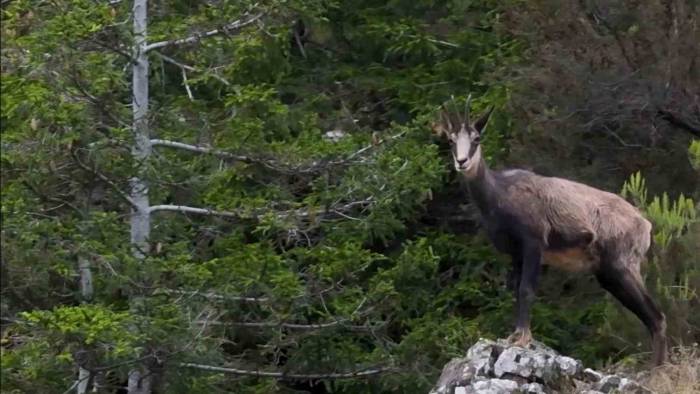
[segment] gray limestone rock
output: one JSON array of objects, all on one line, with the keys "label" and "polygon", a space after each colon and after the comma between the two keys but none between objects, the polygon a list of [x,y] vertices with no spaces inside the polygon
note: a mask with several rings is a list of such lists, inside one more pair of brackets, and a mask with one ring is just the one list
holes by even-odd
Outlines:
[{"label": "gray limestone rock", "polygon": [[536,383],[528,383],[520,386],[519,391],[523,394],[546,394],[545,388],[542,384]]},{"label": "gray limestone rock", "polygon": [[623,377],[623,382],[621,382],[620,390],[622,393],[633,394],[654,394],[650,389],[644,387],[638,383],[632,380]]},{"label": "gray limestone rock", "polygon": [[586,381],[591,382],[599,382],[604,376],[603,374],[590,368],[587,368],[583,370],[583,376]]},{"label": "gray limestone rock", "polygon": [[471,393],[478,394],[505,394],[516,393],[519,391],[519,387],[517,383],[511,380],[503,379],[492,378],[492,379],[477,381],[471,385],[472,389]]},{"label": "gray limestone rock", "polygon": [[615,375],[607,375],[600,380],[596,386],[597,389],[605,393],[612,393],[610,392],[628,394],[651,394],[652,391],[642,386],[638,383],[628,378],[622,377]]},{"label": "gray limestone rock", "polygon": [[604,377],[600,380],[596,386],[597,390],[607,393],[613,390],[618,390],[622,382],[622,378],[616,375],[609,375]]},{"label": "gray limestone rock", "polygon": [[558,367],[561,372],[565,375],[573,377],[574,376],[578,376],[583,368],[582,363],[578,360],[565,356],[556,356],[556,360],[555,363]]},{"label": "gray limestone rock", "polygon": [[503,340],[496,341],[481,339],[470,348],[464,358],[455,358],[447,364],[431,394],[552,394],[561,393],[604,394],[614,392],[633,394],[649,394],[652,393],[631,379],[616,375],[607,375],[583,366],[580,361],[560,354],[535,340],[526,348],[514,346]]}]

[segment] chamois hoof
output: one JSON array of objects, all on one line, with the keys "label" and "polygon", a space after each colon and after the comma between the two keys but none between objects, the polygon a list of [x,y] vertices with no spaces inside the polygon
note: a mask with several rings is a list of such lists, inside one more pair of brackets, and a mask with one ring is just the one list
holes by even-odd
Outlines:
[{"label": "chamois hoof", "polygon": [[514,346],[520,347],[527,348],[532,341],[533,340],[532,335],[529,329],[516,329],[516,331],[511,334],[506,340]]}]

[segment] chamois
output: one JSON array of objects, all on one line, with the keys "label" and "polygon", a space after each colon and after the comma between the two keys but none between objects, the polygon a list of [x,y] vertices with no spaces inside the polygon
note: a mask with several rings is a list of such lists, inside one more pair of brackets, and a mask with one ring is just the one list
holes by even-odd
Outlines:
[{"label": "chamois", "polygon": [[648,294],[640,273],[640,266],[650,245],[651,225],[636,208],[617,195],[561,178],[541,176],[529,171],[517,169],[498,171],[489,169],[482,155],[480,140],[493,110],[493,106],[473,122],[469,121],[469,97],[463,114],[442,107],[439,121],[433,126],[436,133],[445,136],[449,140],[455,169],[465,178],[470,196],[480,211],[485,228],[496,249],[511,256],[513,267],[508,281],[516,299],[516,329],[507,339],[516,345],[525,346],[533,339],[530,330],[530,313],[542,264],[573,272],[594,274],[601,286],[616,298],[642,321],[651,334],[654,365],[660,365],[666,361],[666,324],[664,315]]}]

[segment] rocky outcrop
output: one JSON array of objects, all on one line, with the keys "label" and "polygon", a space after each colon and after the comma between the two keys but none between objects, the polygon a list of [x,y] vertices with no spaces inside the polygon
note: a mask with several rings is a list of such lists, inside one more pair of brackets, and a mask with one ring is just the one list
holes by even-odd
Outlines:
[{"label": "rocky outcrop", "polygon": [[647,394],[653,393],[631,379],[616,375],[609,375],[584,367],[580,361],[560,354],[535,340],[526,348],[513,346],[504,340],[494,341],[481,339],[468,350],[466,357],[453,359],[445,367],[435,387],[430,394],[508,394],[512,393],[535,394],[570,393],[591,394],[610,393]]}]

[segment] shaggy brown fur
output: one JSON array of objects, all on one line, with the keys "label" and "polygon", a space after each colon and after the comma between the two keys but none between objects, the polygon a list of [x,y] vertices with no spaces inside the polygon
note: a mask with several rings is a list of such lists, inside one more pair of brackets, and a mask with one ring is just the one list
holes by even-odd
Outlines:
[{"label": "shaggy brown fur", "polygon": [[[633,271],[638,271],[640,263],[649,248],[651,225],[639,212],[636,208],[617,195],[564,179],[540,176],[530,172],[519,170],[509,170],[500,173],[505,192],[497,197],[499,209],[516,213],[518,217],[531,233],[539,235],[544,249],[544,263],[569,271],[583,271],[593,273],[600,268],[601,252],[613,253],[621,259],[634,266],[628,267]],[[570,244],[576,240],[580,240],[579,244]]]}]

